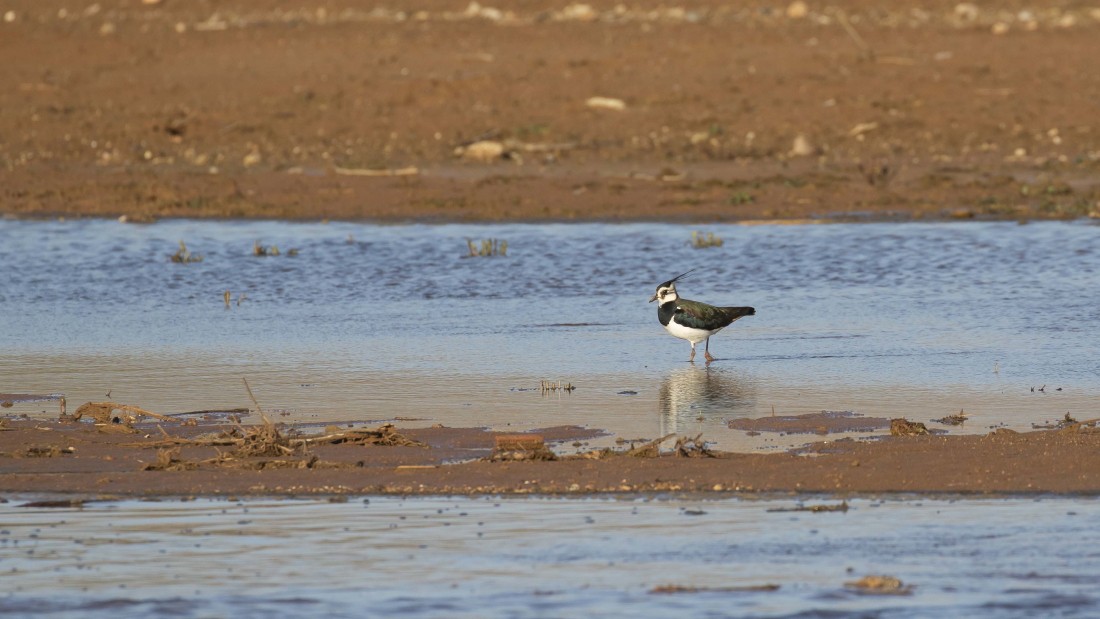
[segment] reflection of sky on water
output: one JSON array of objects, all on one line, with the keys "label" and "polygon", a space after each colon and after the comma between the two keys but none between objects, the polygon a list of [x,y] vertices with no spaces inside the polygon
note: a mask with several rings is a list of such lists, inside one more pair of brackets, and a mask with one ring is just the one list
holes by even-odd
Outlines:
[{"label": "reflection of sky on water", "polygon": [[[19,508],[19,498],[2,505],[4,589],[0,594],[0,615],[122,619],[133,617],[512,617],[641,616],[663,611],[693,617],[753,616],[990,617],[1093,616],[1100,601],[1095,585],[1100,559],[1089,539],[1100,516],[1100,502],[1091,498],[887,501],[850,498],[847,512],[810,513],[770,511],[797,506],[796,500],[625,500],[373,497],[332,504],[324,500],[244,501],[211,500],[89,503],[82,509]],[[915,586],[911,595],[860,595],[844,589],[845,583],[881,573]],[[779,590],[687,592],[658,596],[649,591],[660,586],[711,588],[754,587],[778,584]],[[834,500],[806,500],[810,504],[835,504]]]},{"label": "reflection of sky on water", "polygon": [[[96,220],[46,222],[0,220],[0,392],[65,393],[70,403],[103,399],[109,389],[115,400],[167,412],[249,404],[240,379],[247,376],[264,407],[288,411],[290,421],[423,417],[433,423],[524,428],[576,422],[634,436],[656,436],[664,429],[705,432],[708,439],[730,446],[745,439],[724,428],[729,417],[845,410],[876,416],[934,418],[965,409],[974,421],[961,431],[981,431],[1002,423],[1018,429],[1065,414],[1089,415],[1100,389],[1100,285],[1100,227],[1077,223],[876,224],[812,226],[707,226],[725,240],[724,246],[699,251],[688,246],[692,226],[650,224],[374,226],[368,224],[175,221],[139,226]],[[685,364],[689,345],[666,335],[647,300],[657,283],[696,265],[701,269],[681,283],[683,296],[710,302],[757,307],[757,315],[739,321],[711,340],[715,364]],[[508,240],[507,258],[463,258],[467,238]],[[543,398],[526,390],[542,380],[564,380],[579,388],[561,398]],[[204,261],[181,266],[168,260],[182,238]],[[258,258],[250,254],[254,241],[280,246],[283,256]],[[247,299],[226,309],[224,291]]]}]

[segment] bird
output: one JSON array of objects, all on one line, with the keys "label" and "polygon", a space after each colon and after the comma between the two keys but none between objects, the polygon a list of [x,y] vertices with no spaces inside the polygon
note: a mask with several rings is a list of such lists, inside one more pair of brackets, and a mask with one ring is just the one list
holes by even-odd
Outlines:
[{"label": "bird", "polygon": [[720,307],[679,297],[674,283],[695,270],[693,269],[658,285],[655,293],[648,302],[659,301],[658,318],[660,322],[671,335],[691,342],[691,353],[688,362],[694,362],[697,343],[706,341],[704,354],[707,364],[716,359],[709,353],[709,338],[742,317],[755,315],[755,309],[751,307]]}]

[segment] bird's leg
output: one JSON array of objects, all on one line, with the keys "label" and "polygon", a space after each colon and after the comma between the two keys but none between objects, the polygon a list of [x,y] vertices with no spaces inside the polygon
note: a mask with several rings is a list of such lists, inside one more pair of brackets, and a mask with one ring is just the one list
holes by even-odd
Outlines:
[{"label": "bird's leg", "polygon": [[705,351],[704,355],[706,360],[708,364],[716,359],[709,353],[709,336],[706,340]]},{"label": "bird's leg", "polygon": [[695,346],[695,342],[690,342],[691,344],[691,352],[689,358],[689,362],[693,362],[696,351]]}]

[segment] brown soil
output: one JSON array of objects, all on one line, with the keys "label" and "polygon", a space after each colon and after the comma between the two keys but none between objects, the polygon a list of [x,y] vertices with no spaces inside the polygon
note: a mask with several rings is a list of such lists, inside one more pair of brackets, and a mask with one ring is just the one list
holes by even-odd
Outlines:
[{"label": "brown soil", "polygon": [[[66,215],[127,216],[134,222],[164,216],[401,220],[668,220],[723,221],[820,218],[1058,218],[1100,215],[1100,132],[1096,112],[1100,94],[1100,10],[1071,0],[1002,0],[993,4],[933,1],[735,4],[705,0],[681,7],[659,0],[581,4],[546,0],[502,4],[508,11],[460,0],[413,4],[399,0],[374,6],[340,0],[288,3],[275,0],[112,0],[76,5],[58,0],[8,0],[0,17],[0,213],[28,216]],[[622,110],[588,105],[597,96],[621,100]]]},{"label": "brown soil", "polygon": [[[0,432],[0,493],[75,493],[88,498],[116,495],[286,495],[372,493],[395,494],[559,494],[705,492],[722,493],[799,492],[849,495],[871,493],[1100,494],[1100,434],[1093,425],[1076,424],[1063,429],[1019,433],[1002,429],[984,436],[898,436],[866,441],[845,440],[813,444],[795,453],[741,454],[708,452],[681,440],[679,456],[669,440],[660,456],[643,458],[650,450],[610,451],[523,460],[492,458],[495,436],[511,445],[530,443],[517,435],[502,436],[484,430],[444,428],[385,430],[386,443],[331,442],[332,434],[348,431],[330,427],[315,436],[329,437],[304,449],[275,450],[264,456],[226,444],[210,446],[211,437],[228,436],[225,431],[259,437],[272,428],[207,425],[136,426],[138,433],[124,433],[118,425],[8,419]],[[570,444],[593,436],[593,431],[563,426],[537,432],[548,442]],[[283,438],[294,435],[282,427]]]}]

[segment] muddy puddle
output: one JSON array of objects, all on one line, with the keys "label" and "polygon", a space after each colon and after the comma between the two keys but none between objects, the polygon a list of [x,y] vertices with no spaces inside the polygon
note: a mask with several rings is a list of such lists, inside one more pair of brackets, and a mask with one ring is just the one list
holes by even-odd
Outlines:
[{"label": "muddy puddle", "polygon": [[[1055,607],[1062,616],[1086,616],[1100,605],[1093,576],[1100,570],[1100,556],[1083,539],[1091,535],[1100,510],[1096,499],[906,500],[754,500],[626,499],[614,500],[401,498],[349,497],[344,500],[227,500],[89,502],[81,508],[26,506],[34,497],[12,497],[0,507],[0,570],[5,574],[0,612],[12,616],[66,617],[357,616],[470,617],[618,616],[664,609],[691,616],[725,616],[734,607],[741,616],[823,616],[846,612],[878,617],[956,616],[1039,617]],[[854,585],[867,577],[887,577],[901,581],[893,590],[870,590]]]},{"label": "muddy puddle", "polygon": [[[55,399],[13,401],[0,414],[55,417],[60,394],[70,405],[111,400],[166,414],[252,406],[240,380],[247,377],[260,403],[281,422],[396,421],[403,426],[487,426],[504,431],[573,424],[609,430],[607,440],[655,438],[669,433],[698,434],[725,450],[775,450],[819,438],[815,435],[739,428],[730,421],[837,412],[868,418],[904,417],[955,433],[983,433],[1000,426],[1023,430],[1064,417],[1095,418],[1100,372],[1095,351],[1100,349],[1097,226],[1084,223],[842,224],[823,226],[695,226],[660,224],[430,225],[177,221],[135,226],[102,220],[43,221],[0,220],[0,392],[47,395]],[[680,285],[684,297],[756,307],[758,311],[712,339],[713,365],[687,363],[688,345],[665,334],[646,300],[656,283],[695,266],[701,269]],[[690,244],[693,230],[716,235],[724,244],[697,250]],[[467,257],[485,241],[505,255]],[[965,423],[949,426],[931,422],[963,411]],[[571,390],[540,390],[543,381],[573,385]],[[173,262],[183,240],[190,260]],[[838,431],[830,437],[869,434]]]}]

